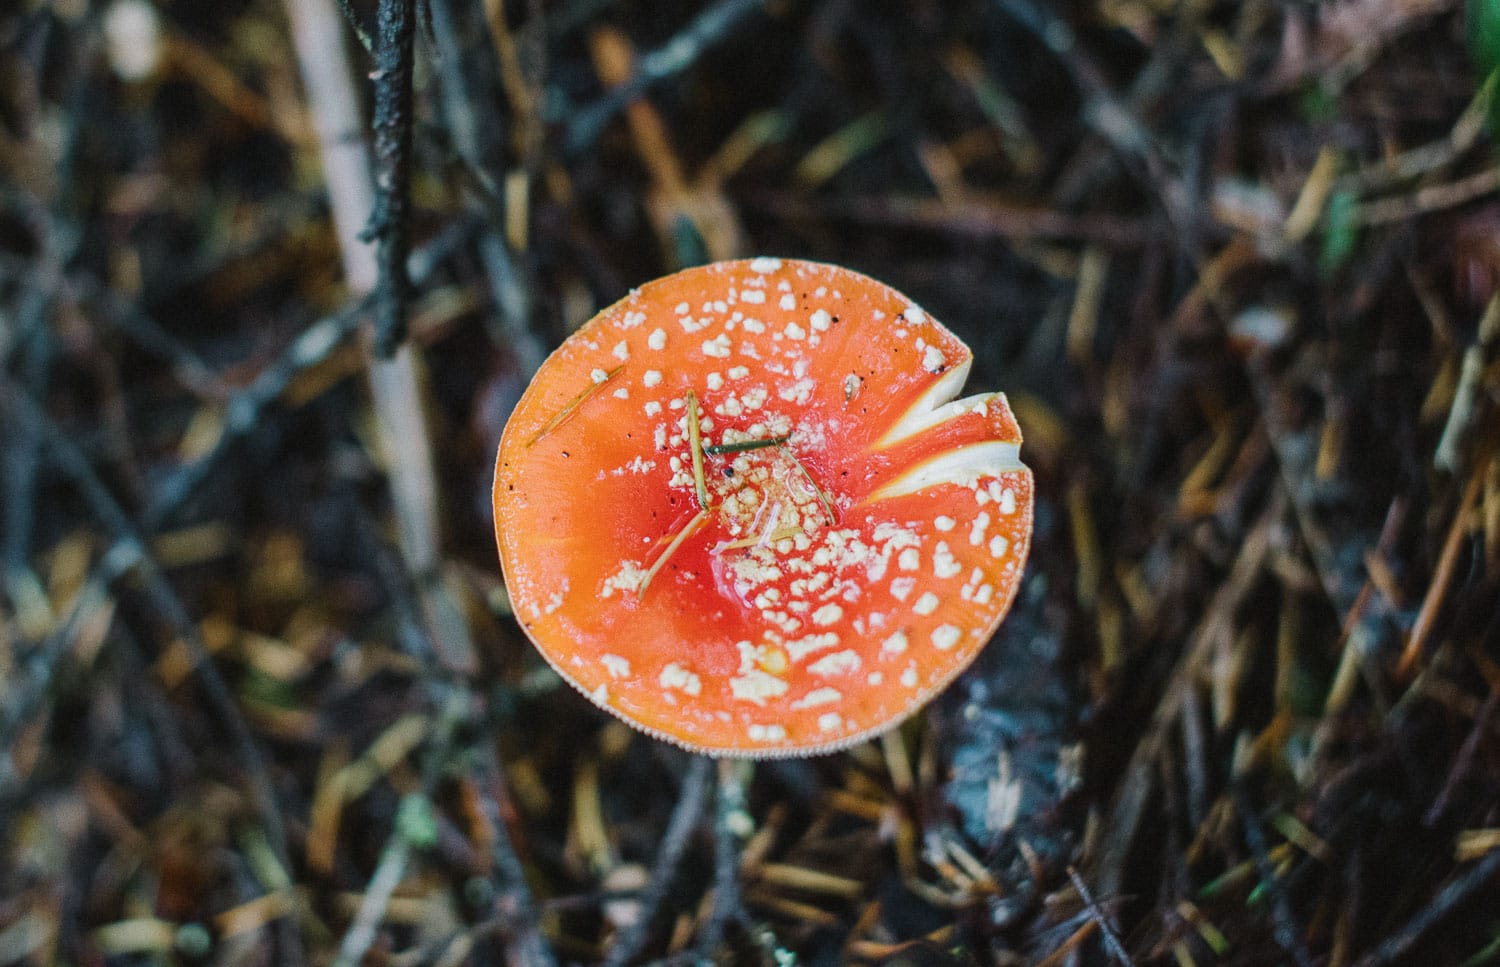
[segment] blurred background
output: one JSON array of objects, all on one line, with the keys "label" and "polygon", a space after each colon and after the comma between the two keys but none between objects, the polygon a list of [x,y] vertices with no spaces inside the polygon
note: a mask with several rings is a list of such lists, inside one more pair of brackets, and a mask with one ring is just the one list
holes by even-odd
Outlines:
[{"label": "blurred background", "polygon": [[[1492,149],[1500,14],[1497,0],[1096,0],[714,0],[113,0],[9,0],[0,22],[0,965],[673,963],[1482,965],[1500,960],[1500,421],[1500,172]],[[1007,391],[1038,479],[1037,540],[1017,606],[979,662],[930,710],[884,740],[818,759],[719,768],[629,731],[559,683],[517,629],[497,567],[488,501],[494,453],[508,411],[547,352],[629,288],[693,263],[762,254],[835,261],[900,288],[975,348],[972,389]]]}]

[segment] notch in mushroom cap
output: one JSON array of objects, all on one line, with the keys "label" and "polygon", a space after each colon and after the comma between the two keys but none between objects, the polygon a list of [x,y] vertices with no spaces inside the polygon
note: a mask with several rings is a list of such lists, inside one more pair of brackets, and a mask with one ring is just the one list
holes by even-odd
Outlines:
[{"label": "notch in mushroom cap", "polygon": [[647,284],[590,320],[547,360],[515,409],[501,441],[493,496],[499,552],[513,606],[527,635],[563,677],[599,705],[637,728],[695,751],[724,756],[773,757],[831,752],[889,729],[921,707],[971,662],[1009,609],[1022,574],[1032,531],[1033,482],[1018,456],[1021,433],[1001,393],[956,400],[973,358],[967,346],[901,294],[866,276],[825,264],[761,258],[697,267]]}]

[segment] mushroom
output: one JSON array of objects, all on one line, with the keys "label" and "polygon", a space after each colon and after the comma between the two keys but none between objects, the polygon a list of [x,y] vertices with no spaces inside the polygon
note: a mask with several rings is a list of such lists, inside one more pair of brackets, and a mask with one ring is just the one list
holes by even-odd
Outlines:
[{"label": "mushroom", "polygon": [[831,752],[890,729],[933,697],[973,660],[1009,609],[1022,575],[1032,528],[1033,482],[1018,456],[1021,433],[1003,395],[991,392],[955,401],[973,359],[967,346],[895,289],[844,268],[802,261],[758,258],[693,268],[649,283],[592,318],[547,360],[517,405],[501,439],[493,491],[499,555],[514,610],[524,631],[562,677],[601,707],[651,735],[715,756],[774,757]]}]

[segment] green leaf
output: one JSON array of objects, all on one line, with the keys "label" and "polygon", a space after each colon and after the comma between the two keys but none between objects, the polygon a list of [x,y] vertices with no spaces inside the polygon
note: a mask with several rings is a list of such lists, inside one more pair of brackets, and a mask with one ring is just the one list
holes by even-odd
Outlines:
[{"label": "green leaf", "polygon": [[437,822],[429,798],[418,793],[410,793],[402,799],[396,819],[396,826],[411,845],[418,848],[429,848],[436,844],[438,836]]},{"label": "green leaf", "polygon": [[1487,74],[1500,68],[1500,0],[1468,0],[1466,8],[1466,33],[1471,55],[1482,73]]},{"label": "green leaf", "polygon": [[1320,269],[1326,274],[1334,272],[1348,261],[1357,244],[1359,229],[1357,219],[1358,203],[1356,194],[1349,190],[1335,191],[1330,197],[1325,214],[1323,244],[1320,256]]}]

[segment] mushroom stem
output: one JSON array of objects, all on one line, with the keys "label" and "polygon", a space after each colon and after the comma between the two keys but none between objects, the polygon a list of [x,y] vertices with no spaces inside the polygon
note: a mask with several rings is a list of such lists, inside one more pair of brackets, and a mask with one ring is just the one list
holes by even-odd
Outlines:
[{"label": "mushroom stem", "polygon": [[703,466],[704,453],[701,438],[697,397],[693,390],[689,389],[685,395],[689,436],[694,480],[698,502],[701,509],[706,512],[709,506],[709,500]]}]

